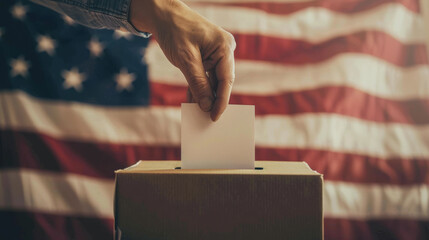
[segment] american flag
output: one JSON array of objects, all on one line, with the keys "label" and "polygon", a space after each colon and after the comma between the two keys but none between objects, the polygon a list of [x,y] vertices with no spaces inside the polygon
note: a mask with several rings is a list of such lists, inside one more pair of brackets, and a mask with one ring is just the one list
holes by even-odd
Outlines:
[{"label": "american flag", "polygon": [[[429,63],[428,58],[429,28],[427,0],[322,0],[318,1],[252,0],[187,0],[189,6],[210,20],[234,34],[237,44],[236,55],[236,79],[230,103],[256,105],[255,135],[257,160],[304,161],[324,176],[324,223],[325,239],[429,239]],[[114,170],[126,167],[140,160],[180,160],[180,103],[186,100],[186,82],[181,73],[168,62],[155,41],[141,38],[119,31],[89,29],[75,23],[72,19],[26,1],[0,0],[0,239],[112,239]]]}]

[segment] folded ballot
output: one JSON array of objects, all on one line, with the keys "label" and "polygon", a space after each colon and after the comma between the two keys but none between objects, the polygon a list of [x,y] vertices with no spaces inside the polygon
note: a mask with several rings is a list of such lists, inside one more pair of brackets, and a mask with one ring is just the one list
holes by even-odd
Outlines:
[{"label": "folded ballot", "polygon": [[183,169],[254,169],[255,153],[254,128],[255,110],[254,105],[229,105],[221,117],[217,122],[213,122],[210,118],[210,113],[201,111],[198,104],[190,103],[184,103],[181,107],[181,160]]}]

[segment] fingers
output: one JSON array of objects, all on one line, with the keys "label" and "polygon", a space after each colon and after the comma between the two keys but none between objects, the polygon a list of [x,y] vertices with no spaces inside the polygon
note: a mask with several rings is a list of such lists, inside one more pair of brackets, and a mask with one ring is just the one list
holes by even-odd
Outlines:
[{"label": "fingers", "polygon": [[[210,112],[210,116],[213,121],[217,121],[225,110],[229,102],[232,86],[235,79],[234,51],[235,47],[235,42],[233,37],[230,33],[223,32],[220,40],[214,43],[216,47],[197,47],[190,45],[177,49],[176,56],[172,57],[170,61],[180,69],[184,75],[189,85],[189,90],[187,96],[187,102],[197,102],[201,109],[206,112]],[[202,60],[202,54],[204,57],[204,63]],[[206,70],[209,71],[207,77]],[[170,51],[163,51],[168,53]]]},{"label": "fingers", "polygon": [[229,102],[233,84],[235,79],[235,70],[234,57],[232,52],[226,54],[218,63],[215,70],[217,79],[216,99],[211,112],[211,118],[213,121],[217,121],[225,110]]},{"label": "fingers", "polygon": [[197,101],[193,98],[189,85],[187,91],[186,99],[188,103],[197,103]]},{"label": "fingers", "polygon": [[[208,73],[208,77],[211,88],[214,91],[216,91],[218,84],[216,76],[216,73],[215,68],[210,69],[207,73]],[[216,100],[216,96],[214,96],[215,98]]]},{"label": "fingers", "polygon": [[186,99],[188,103],[192,103],[193,101],[192,92],[191,94],[190,89],[188,86],[186,97]]},{"label": "fingers", "polygon": [[199,52],[190,53],[182,59],[184,60],[179,67],[188,82],[189,86],[190,94],[188,94],[188,101],[194,101],[198,103],[200,107],[203,111],[208,112],[212,109],[213,105],[214,98],[211,86],[205,72],[202,61],[201,56]]}]

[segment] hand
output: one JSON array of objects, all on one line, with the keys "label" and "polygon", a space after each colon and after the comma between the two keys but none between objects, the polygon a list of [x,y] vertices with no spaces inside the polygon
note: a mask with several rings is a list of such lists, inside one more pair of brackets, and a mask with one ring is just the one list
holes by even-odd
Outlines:
[{"label": "hand", "polygon": [[157,40],[162,50],[170,62],[175,66],[179,68],[184,75],[189,85],[188,92],[188,101],[198,103],[200,107],[203,111],[210,112],[211,120],[217,121],[228,105],[232,87],[235,77],[234,53],[235,47],[235,42],[233,36],[221,28],[213,24],[192,10],[179,0],[132,0],[130,10],[130,21],[138,30],[152,33]]}]

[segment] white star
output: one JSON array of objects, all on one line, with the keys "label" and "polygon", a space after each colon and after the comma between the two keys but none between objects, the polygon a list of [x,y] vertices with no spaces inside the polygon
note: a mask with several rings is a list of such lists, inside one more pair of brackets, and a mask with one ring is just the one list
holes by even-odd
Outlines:
[{"label": "white star", "polygon": [[10,63],[11,68],[12,68],[10,73],[11,77],[15,77],[19,75],[20,75],[23,77],[27,77],[28,73],[28,68],[30,67],[30,63],[26,62],[22,56],[21,56],[16,59],[12,59]]},{"label": "white star", "polygon": [[123,29],[118,29],[120,30],[115,30],[114,33],[114,38],[116,39],[125,38],[126,40],[130,40],[132,38],[132,34]]},{"label": "white star", "polygon": [[79,73],[78,69],[77,68],[73,68],[69,71],[64,70],[62,73],[62,75],[65,80],[63,83],[63,87],[66,89],[73,88],[77,91],[81,91],[82,89],[82,82],[85,81],[86,76],[82,73]]},{"label": "white star", "polygon": [[142,56],[141,62],[142,64],[146,64],[145,53],[146,55],[146,48],[142,48],[140,52]]},{"label": "white star", "polygon": [[67,25],[74,25],[75,23],[73,19],[66,15],[62,15],[64,16],[62,17],[64,21]]},{"label": "white star", "polygon": [[56,41],[49,37],[50,36],[41,35],[37,37],[38,47],[37,45],[37,50],[40,52],[45,52],[49,54],[51,56],[55,53]]},{"label": "white star", "polygon": [[24,20],[27,12],[28,11],[28,7],[21,4],[22,3],[16,3],[10,10],[10,11],[13,17],[20,20]]},{"label": "white star", "polygon": [[131,91],[133,88],[132,83],[136,78],[135,74],[131,73],[127,73],[129,72],[124,68],[122,69],[121,69],[120,73],[116,75],[116,79],[115,79],[117,84],[116,89],[121,92],[122,91],[125,89],[129,91]]},{"label": "white star", "polygon": [[94,38],[91,39],[87,46],[92,56],[97,57],[99,57],[102,53],[104,49],[104,47],[102,43],[98,41],[98,39],[94,37]]}]

